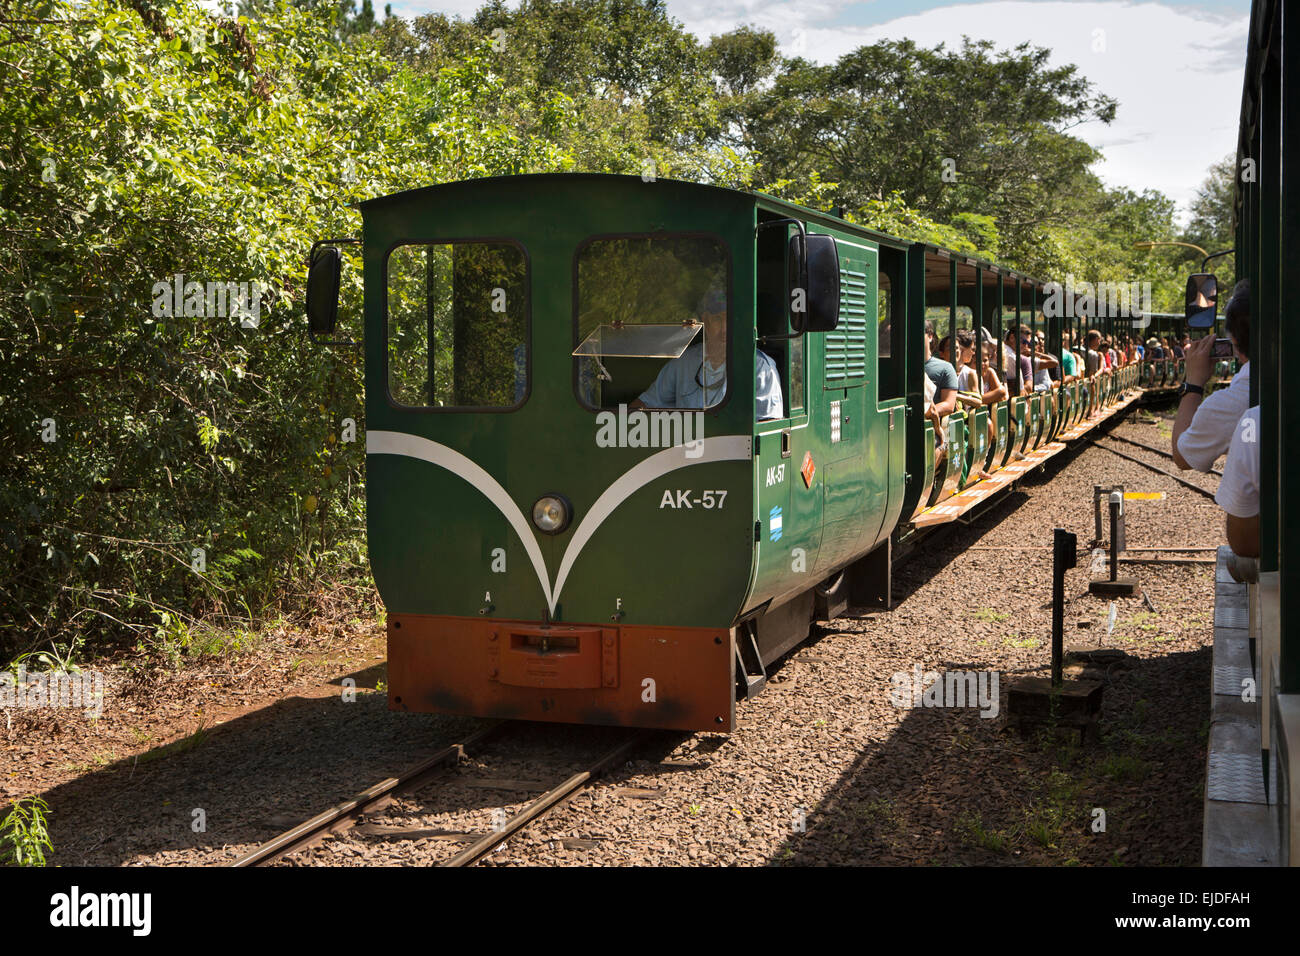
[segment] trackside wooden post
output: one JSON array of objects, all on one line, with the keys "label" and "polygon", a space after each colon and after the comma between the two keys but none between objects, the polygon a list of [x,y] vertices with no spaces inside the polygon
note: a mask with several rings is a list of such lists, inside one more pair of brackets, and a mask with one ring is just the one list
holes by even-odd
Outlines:
[{"label": "trackside wooden post", "polygon": [[1066,680],[1063,675],[1063,617],[1065,572],[1077,564],[1077,536],[1060,528],[1054,530],[1053,549],[1052,654],[1050,678],[1035,677],[1023,678],[1015,682],[1008,692],[1008,713],[1023,735],[1037,726],[1062,726],[1077,729],[1085,740],[1091,731],[1095,738],[1102,700],[1102,683],[1090,680]]},{"label": "trackside wooden post", "polygon": [[1063,616],[1065,571],[1077,566],[1077,535],[1057,527],[1054,531],[1053,574],[1052,634],[1052,685],[1058,689],[1062,684],[1063,676]]},{"label": "trackside wooden post", "polygon": [[1107,579],[1095,579],[1090,582],[1089,589],[1091,593],[1104,596],[1131,596],[1137,589],[1137,579],[1132,577],[1119,578],[1117,574],[1119,559],[1119,530],[1123,509],[1123,494],[1118,491],[1112,491],[1109,501],[1110,519],[1109,575]]}]

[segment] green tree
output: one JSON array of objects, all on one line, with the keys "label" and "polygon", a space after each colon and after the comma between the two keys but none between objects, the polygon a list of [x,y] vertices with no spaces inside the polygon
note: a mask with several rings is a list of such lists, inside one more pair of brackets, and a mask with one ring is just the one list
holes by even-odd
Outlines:
[{"label": "green tree", "polygon": [[712,37],[705,53],[715,78],[719,113],[719,131],[723,142],[739,150],[744,149],[754,138],[755,134],[750,125],[757,113],[755,102],[762,92],[762,85],[774,75],[780,63],[775,35],[770,31],[758,29],[751,26],[742,26],[732,31]]},{"label": "green tree", "polygon": [[[1182,239],[1200,246],[1211,253],[1227,250],[1235,247],[1235,208],[1237,163],[1236,154],[1230,154],[1210,167],[1190,206],[1190,221]],[[1235,255],[1229,255],[1213,261],[1209,267],[1229,282],[1235,274]]]},{"label": "green tree", "polygon": [[[328,15],[332,11],[336,19],[335,33],[340,37],[344,38],[372,32],[378,25],[372,0],[361,0],[361,9],[357,9],[356,0],[224,0],[223,4],[227,16],[238,16],[253,20],[274,16],[274,12],[289,2],[298,8]],[[392,17],[391,4],[385,4],[385,22]]]},{"label": "green tree", "polygon": [[[0,1],[0,81],[9,93],[0,102],[0,421],[12,444],[0,467],[0,648],[20,651],[73,627],[148,640],[156,627],[255,616],[323,573],[364,573],[363,450],[337,441],[343,417],[364,428],[360,359],[355,351],[312,349],[301,329],[304,255],[315,237],[358,232],[357,201],[423,184],[489,175],[564,168],[568,160],[548,141],[521,138],[498,108],[514,95],[488,65],[485,44],[431,74],[414,73],[385,58],[367,34],[340,43],[332,10],[281,4],[256,21],[212,16],[192,3],[119,5],[111,0],[44,0],[21,8]],[[209,282],[257,284],[255,329],[201,291]],[[176,275],[200,290],[170,303]]]},{"label": "green tree", "polygon": [[[572,170],[638,173],[651,160],[658,176],[741,185],[749,181],[749,166],[732,150],[718,146],[719,118],[710,58],[693,36],[667,14],[663,0],[526,0],[513,10],[501,0],[490,0],[469,21],[435,14],[385,26],[379,31],[388,53],[418,72],[436,71],[482,43],[489,43],[491,67],[514,94],[493,114],[529,138],[545,138],[572,158]],[[565,104],[566,122],[547,122],[539,103]]]},{"label": "green tree", "polygon": [[897,194],[904,204],[933,219],[949,222],[962,212],[993,216],[999,234],[1010,234],[1065,220],[1064,198],[1099,154],[1068,131],[1084,121],[1111,122],[1117,104],[1096,92],[1074,67],[1050,67],[1048,50],[1023,45],[996,53],[991,42],[964,39],[960,49],[920,48],[910,41],[884,41],[859,48],[824,67],[800,59],[786,60],[770,88],[753,100],[745,127],[761,180],[806,178],[814,170],[839,184],[836,199],[851,208]]}]

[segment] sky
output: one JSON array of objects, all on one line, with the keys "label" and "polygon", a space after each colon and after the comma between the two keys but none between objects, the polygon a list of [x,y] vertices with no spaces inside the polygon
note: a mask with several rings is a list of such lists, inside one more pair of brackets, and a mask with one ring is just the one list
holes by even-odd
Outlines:
[{"label": "sky", "polygon": [[[1101,91],[1119,102],[1116,119],[1109,125],[1093,122],[1071,131],[1101,151],[1104,158],[1093,169],[1108,185],[1136,190],[1156,188],[1179,203],[1180,220],[1212,163],[1235,151],[1249,17],[1250,0],[1203,0],[1179,3],[1066,0],[696,0],[666,0],[669,13],[702,41],[746,23],[774,31],[782,53],[826,64],[863,44],[906,37],[923,46],[960,46],[962,35],[993,41],[1000,49],[1026,42],[1052,50],[1053,65],[1073,64]],[[393,15],[410,17],[431,11],[468,17],[479,7],[478,0],[392,0]]]}]

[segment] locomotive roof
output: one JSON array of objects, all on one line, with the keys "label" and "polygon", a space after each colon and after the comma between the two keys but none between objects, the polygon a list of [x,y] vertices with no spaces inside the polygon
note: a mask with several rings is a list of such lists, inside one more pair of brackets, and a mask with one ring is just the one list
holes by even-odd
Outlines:
[{"label": "locomotive roof", "polygon": [[[852,231],[879,244],[904,249],[918,244],[924,247],[927,257],[936,256],[957,261],[959,265],[982,268],[987,283],[994,276],[1040,286],[1042,281],[981,258],[929,243],[922,243],[894,236],[845,219],[832,212],[810,208],[760,192],[674,179],[658,177],[655,182],[669,185],[673,188],[735,198],[743,196],[760,203],[769,210],[782,211],[805,220]],[[359,207],[364,211],[436,196],[441,193],[466,188],[491,188],[495,185],[531,180],[539,183],[588,181],[603,185],[643,183],[642,177],[635,175],[596,173],[532,173],[468,179],[419,187],[362,201]]]},{"label": "locomotive roof", "polygon": [[[644,183],[638,175],[596,173],[533,173],[468,179],[420,187],[362,201],[360,207],[362,211],[434,196],[442,192],[470,187],[490,188],[494,185],[532,180],[540,183],[589,181],[594,184],[611,185],[621,183],[631,185]],[[759,192],[682,180],[659,177],[654,181],[678,189],[696,191],[730,198],[745,197],[771,208],[798,214],[800,218],[849,229],[881,243],[901,248],[911,245],[911,241],[898,238],[846,220],[830,212],[806,207]]]}]

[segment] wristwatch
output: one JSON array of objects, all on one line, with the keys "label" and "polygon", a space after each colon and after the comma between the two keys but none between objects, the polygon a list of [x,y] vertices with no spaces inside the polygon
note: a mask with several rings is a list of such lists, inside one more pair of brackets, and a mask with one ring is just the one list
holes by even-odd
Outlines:
[{"label": "wristwatch", "polygon": [[1204,396],[1205,392],[1203,386],[1191,384],[1184,382],[1181,386],[1178,393],[1179,401],[1188,394],[1194,394]]}]

